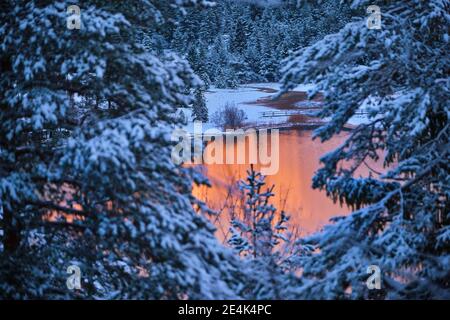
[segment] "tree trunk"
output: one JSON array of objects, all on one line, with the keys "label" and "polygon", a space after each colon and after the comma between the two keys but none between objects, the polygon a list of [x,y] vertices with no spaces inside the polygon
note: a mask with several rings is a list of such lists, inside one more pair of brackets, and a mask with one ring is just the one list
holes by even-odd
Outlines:
[{"label": "tree trunk", "polygon": [[4,249],[6,253],[12,253],[16,250],[20,243],[21,238],[20,235],[20,229],[17,222],[13,216],[13,212],[7,208],[3,208],[3,223],[4,227],[3,229],[4,233],[3,238],[3,243]]}]

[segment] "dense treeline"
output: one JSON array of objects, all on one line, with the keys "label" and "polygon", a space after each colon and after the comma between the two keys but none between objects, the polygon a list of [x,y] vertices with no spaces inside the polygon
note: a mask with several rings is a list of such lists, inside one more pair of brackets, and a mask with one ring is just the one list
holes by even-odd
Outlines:
[{"label": "dense treeline", "polygon": [[152,44],[174,49],[183,56],[187,58],[196,74],[200,76],[207,86],[212,85],[220,87],[234,87],[238,84],[252,82],[271,82],[280,80],[280,68],[282,60],[288,57],[289,53],[311,44],[328,34],[338,31],[350,19],[351,9],[334,1],[327,0],[319,4],[305,4],[301,6],[289,2],[283,5],[271,6],[264,6],[243,1],[217,1],[216,6],[206,9],[191,8],[178,24],[166,25],[165,38],[154,42]]}]

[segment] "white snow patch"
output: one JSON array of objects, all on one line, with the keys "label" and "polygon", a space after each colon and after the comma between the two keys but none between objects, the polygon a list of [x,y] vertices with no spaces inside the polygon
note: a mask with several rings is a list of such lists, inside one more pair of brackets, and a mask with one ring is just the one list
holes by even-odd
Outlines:
[{"label": "white snow patch", "polygon": [[[224,107],[227,103],[234,104],[240,109],[244,111],[247,117],[246,123],[254,123],[259,125],[273,123],[272,119],[262,118],[262,112],[274,111],[273,108],[255,104],[251,104],[259,99],[272,96],[275,93],[263,92],[257,88],[269,88],[277,90],[275,87],[280,84],[247,84],[234,89],[220,89],[212,87],[205,94],[206,103],[208,110],[209,118],[217,111]],[[188,120],[188,123],[184,129],[191,133],[193,132],[192,109],[182,109]],[[203,124],[203,130],[214,128],[219,129],[213,123],[209,122]],[[275,120],[278,123],[287,121],[287,117],[280,117]]]}]

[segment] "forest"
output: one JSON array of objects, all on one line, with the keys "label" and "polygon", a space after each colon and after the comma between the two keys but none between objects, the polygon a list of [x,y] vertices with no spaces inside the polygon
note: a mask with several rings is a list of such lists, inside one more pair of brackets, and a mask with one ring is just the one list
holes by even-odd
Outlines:
[{"label": "forest", "polygon": [[[0,300],[61,299],[217,300],[450,299],[450,126],[450,45],[449,41],[450,1],[446,0],[322,0],[143,0],[129,1],[3,0],[0,9]],[[198,123],[221,138],[232,131],[259,132],[255,142],[262,143],[261,129],[271,132],[270,160],[279,159],[278,174],[263,176],[260,163],[208,164],[177,162],[175,132],[190,140]],[[202,149],[188,140],[188,152]],[[232,169],[240,174],[231,183]],[[209,138],[210,145],[220,139]]]}]

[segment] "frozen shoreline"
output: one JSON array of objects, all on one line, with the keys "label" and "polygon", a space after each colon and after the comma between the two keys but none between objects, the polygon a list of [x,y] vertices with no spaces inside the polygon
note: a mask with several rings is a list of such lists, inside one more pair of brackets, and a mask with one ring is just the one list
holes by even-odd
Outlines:
[{"label": "frozen shoreline", "polygon": [[[311,110],[308,108],[317,109],[321,106],[321,101],[311,101],[303,99],[290,104],[286,111],[280,111],[270,105],[271,98],[281,90],[281,83],[254,83],[242,85],[235,89],[222,89],[211,87],[205,94],[206,105],[208,109],[209,117],[228,103],[235,104],[238,108],[243,110],[247,116],[245,128],[277,128],[284,129],[296,127],[313,128],[319,126],[327,121],[327,119],[321,119],[311,116]],[[183,129],[192,134],[194,133],[194,123],[192,120],[192,109],[183,108],[182,111],[185,115],[188,122]],[[354,115],[347,124],[355,126],[368,120],[366,115]],[[290,92],[294,93],[305,93],[314,88],[314,84],[300,85]],[[203,130],[216,129],[222,132],[222,129],[215,126],[211,121],[202,124]],[[296,116],[302,116],[301,120],[295,119]]]}]

